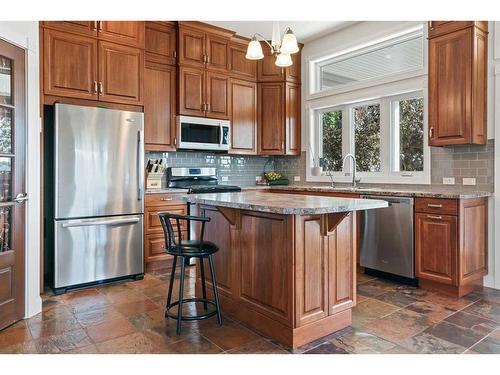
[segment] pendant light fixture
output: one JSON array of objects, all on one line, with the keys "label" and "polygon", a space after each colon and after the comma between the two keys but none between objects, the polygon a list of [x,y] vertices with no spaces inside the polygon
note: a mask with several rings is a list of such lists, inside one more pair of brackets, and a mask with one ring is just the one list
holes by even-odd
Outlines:
[{"label": "pendant light fixture", "polygon": [[264,56],[261,44],[256,37],[258,37],[264,41],[270,48],[272,54],[276,56],[275,65],[282,67],[287,67],[293,64],[291,57],[291,54],[299,52],[299,48],[296,37],[290,27],[287,27],[282,38],[280,36],[279,25],[276,21],[273,25],[273,29],[271,43],[268,42],[261,34],[255,33],[250,41],[247,49],[246,58],[250,60],[259,60],[264,58]]}]

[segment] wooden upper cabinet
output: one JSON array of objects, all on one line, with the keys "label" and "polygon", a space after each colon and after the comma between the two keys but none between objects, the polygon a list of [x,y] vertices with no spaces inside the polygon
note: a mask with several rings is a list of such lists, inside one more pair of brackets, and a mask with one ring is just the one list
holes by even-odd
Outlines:
[{"label": "wooden upper cabinet", "polygon": [[140,48],[144,48],[145,34],[145,22],[141,21],[99,21],[98,36],[100,39],[112,42]]},{"label": "wooden upper cabinet", "polygon": [[206,112],[206,116],[212,118],[225,119],[229,119],[229,105],[230,107],[229,99],[229,77],[225,74],[208,71],[206,73],[206,101],[207,105]]},{"label": "wooden upper cabinet", "polygon": [[285,145],[284,131],[285,117],[285,87],[284,83],[259,83],[258,100],[258,146],[259,154],[264,155],[280,155],[284,153]]},{"label": "wooden upper cabinet", "polygon": [[[487,111],[487,33],[477,26],[470,26],[446,33],[441,33],[429,39],[429,84],[429,145],[438,146],[464,144],[486,144],[487,140],[486,115]],[[452,27],[453,23],[447,22],[447,27]]]},{"label": "wooden upper cabinet", "polygon": [[57,31],[49,29],[43,29],[43,79],[44,93],[47,95],[61,96],[84,99],[92,99],[96,100],[98,98],[97,87],[98,78],[97,63],[97,40],[92,38]]},{"label": "wooden upper cabinet", "polygon": [[488,21],[429,21],[428,26],[428,37],[431,38],[436,36],[441,35],[460,30],[466,28],[475,26],[485,32],[488,32]]},{"label": "wooden upper cabinet", "polygon": [[231,148],[230,153],[235,154],[257,154],[257,84],[254,82],[232,79],[230,83],[231,135]]},{"label": "wooden upper cabinet", "polygon": [[301,83],[301,53],[299,52],[297,53],[291,55],[291,56],[293,64],[285,69],[285,80],[289,82]]},{"label": "wooden upper cabinet", "polygon": [[144,51],[140,49],[103,41],[99,43],[99,99],[104,101],[111,102],[141,105],[142,103],[144,62]]},{"label": "wooden upper cabinet", "polygon": [[166,22],[146,22],[145,39],[146,61],[176,66],[177,42],[177,30],[174,24]]},{"label": "wooden upper cabinet", "polygon": [[179,114],[194,116],[205,116],[205,73],[204,69],[179,66]]},{"label": "wooden upper cabinet", "polygon": [[42,21],[42,25],[47,28],[55,29],[57,30],[69,32],[86,36],[96,37],[98,28],[98,21]]},{"label": "wooden upper cabinet", "polygon": [[276,59],[274,55],[272,55],[269,47],[262,42],[260,43],[263,47],[264,58],[258,61],[258,82],[274,82],[283,81],[285,78],[285,69],[281,67],[276,66],[275,63]]},{"label": "wooden upper cabinet", "polygon": [[456,216],[442,215],[435,215],[420,213],[416,213],[416,230],[415,235],[416,257],[416,271],[418,279],[423,279],[449,285],[457,285],[457,256],[458,252],[457,243],[457,237],[458,225]]},{"label": "wooden upper cabinet", "polygon": [[229,51],[229,68],[231,76],[236,78],[243,79],[251,80],[253,81],[257,79],[257,61],[253,60],[250,60],[245,57],[249,41],[244,40],[242,41],[234,41],[230,44]]},{"label": "wooden upper cabinet", "polygon": [[200,67],[205,67],[205,32],[198,30],[179,26],[179,65],[188,65]]},{"label": "wooden upper cabinet", "polygon": [[228,68],[229,39],[221,37],[211,34],[206,34],[206,65],[207,69],[214,70],[218,70],[223,72],[227,72]]},{"label": "wooden upper cabinet", "polygon": [[144,125],[145,149],[151,151],[171,151],[175,150],[176,137],[175,126],[176,90],[176,67],[154,64],[150,64],[145,67],[144,82]]},{"label": "wooden upper cabinet", "polygon": [[288,155],[300,155],[301,149],[301,112],[300,108],[301,104],[300,85],[291,83],[286,83],[285,87],[286,93],[285,111],[286,119],[286,126],[285,133],[286,131],[285,154]]}]

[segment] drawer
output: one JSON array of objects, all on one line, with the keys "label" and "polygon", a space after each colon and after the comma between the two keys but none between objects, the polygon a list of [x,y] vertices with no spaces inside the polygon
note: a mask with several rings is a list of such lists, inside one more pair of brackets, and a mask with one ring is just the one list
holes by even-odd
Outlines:
[{"label": "drawer", "polygon": [[[163,233],[163,231],[160,220],[158,214],[161,212],[167,212],[180,215],[187,215],[187,208],[186,204],[178,204],[176,205],[148,207],[145,208],[145,233],[148,234],[159,233]],[[180,221],[182,231],[187,231],[187,224],[185,220]],[[174,221],[174,229],[177,229]]]},{"label": "drawer", "polygon": [[145,194],[145,207],[162,206],[173,205],[186,204],[179,199],[182,194],[178,193],[171,194]]},{"label": "drawer", "polygon": [[[165,241],[163,233],[159,234],[147,235],[145,238],[145,261],[147,262],[163,260],[171,258],[172,256],[166,253],[165,248]],[[181,232],[182,239],[187,239],[187,231]]]},{"label": "drawer", "polygon": [[427,198],[416,198],[415,208],[416,212],[433,213],[445,214],[450,215],[458,215],[458,201],[455,199],[449,199]]}]

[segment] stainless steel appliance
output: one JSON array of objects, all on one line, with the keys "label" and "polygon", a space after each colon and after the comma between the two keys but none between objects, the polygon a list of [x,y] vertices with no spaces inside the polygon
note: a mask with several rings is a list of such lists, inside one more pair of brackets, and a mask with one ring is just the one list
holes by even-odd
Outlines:
[{"label": "stainless steel appliance", "polygon": [[143,113],[61,104],[55,104],[53,127],[53,196],[46,204],[53,204],[52,217],[54,289],[58,292],[74,286],[123,277],[135,276],[140,277],[143,273],[143,216],[144,154],[143,131]]},{"label": "stainless steel appliance", "polygon": [[183,149],[200,150],[227,151],[230,147],[230,122],[231,121],[198,117],[184,116],[177,116],[177,123],[179,139],[178,148]]},{"label": "stainless steel appliance", "polygon": [[370,210],[362,211],[361,228],[361,236],[360,265],[369,269],[400,276],[411,279],[415,279],[413,230],[414,224],[413,218],[414,210],[414,202],[413,198],[403,197],[389,197],[364,195],[360,198],[367,199],[373,199],[384,200],[390,203],[388,207],[375,210]]},{"label": "stainless steel appliance", "polygon": [[[190,168],[174,167],[169,167],[167,170],[167,186],[170,188],[177,188],[188,189],[188,194],[220,193],[223,192],[237,192],[242,191],[240,187],[232,185],[222,185],[218,183],[217,171],[216,168],[210,167],[194,167]],[[189,230],[189,238],[193,240],[197,239],[199,228],[199,223],[192,221]],[[189,214],[191,215],[200,216],[199,206],[195,204],[190,204],[188,207]],[[194,257],[187,263],[190,264],[194,264]]]}]

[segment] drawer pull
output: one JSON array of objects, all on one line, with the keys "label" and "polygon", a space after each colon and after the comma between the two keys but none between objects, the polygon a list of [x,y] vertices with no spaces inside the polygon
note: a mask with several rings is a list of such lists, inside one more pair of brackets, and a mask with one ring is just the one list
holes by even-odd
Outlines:
[{"label": "drawer pull", "polygon": [[427,218],[432,219],[438,220],[442,220],[442,216],[427,215]]},{"label": "drawer pull", "polygon": [[428,207],[431,208],[441,208],[443,207],[442,204],[428,204]]},{"label": "drawer pull", "polygon": [[161,198],[160,201],[171,201],[174,199],[172,198]]}]

